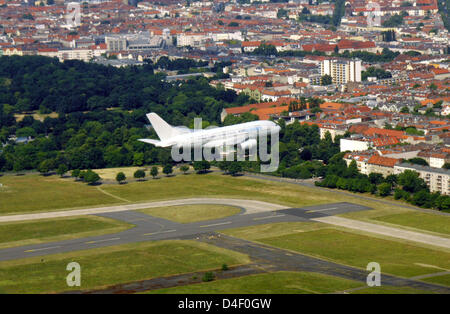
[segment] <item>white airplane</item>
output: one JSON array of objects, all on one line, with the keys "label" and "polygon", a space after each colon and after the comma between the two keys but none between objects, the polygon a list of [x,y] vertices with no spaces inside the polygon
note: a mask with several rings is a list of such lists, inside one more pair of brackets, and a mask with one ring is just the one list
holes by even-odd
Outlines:
[{"label": "white airplane", "polygon": [[280,128],[276,123],[266,120],[253,121],[229,126],[194,130],[184,127],[173,127],[166,122],[155,113],[150,113],[146,115],[157,134],[160,140],[148,139],[139,139],[139,141],[152,144],[158,147],[183,147],[195,145],[200,145],[207,148],[219,147],[224,146],[239,145],[242,150],[256,148],[258,132],[265,132],[269,137],[271,133],[278,133]]}]

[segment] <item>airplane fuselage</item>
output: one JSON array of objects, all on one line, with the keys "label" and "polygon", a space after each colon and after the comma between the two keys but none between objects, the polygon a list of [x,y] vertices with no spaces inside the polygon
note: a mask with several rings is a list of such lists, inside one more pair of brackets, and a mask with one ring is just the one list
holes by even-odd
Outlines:
[{"label": "airplane fuselage", "polygon": [[167,140],[162,141],[156,145],[158,146],[165,147],[174,146],[183,147],[181,146],[198,145],[204,145],[210,143],[222,144],[225,143],[231,145],[238,144],[248,140],[251,134],[258,135],[258,132],[262,132],[265,131],[267,135],[271,132],[278,132],[280,128],[277,124],[271,121],[261,120],[259,121],[255,121],[229,126],[206,129],[194,130],[190,132],[177,135]]}]

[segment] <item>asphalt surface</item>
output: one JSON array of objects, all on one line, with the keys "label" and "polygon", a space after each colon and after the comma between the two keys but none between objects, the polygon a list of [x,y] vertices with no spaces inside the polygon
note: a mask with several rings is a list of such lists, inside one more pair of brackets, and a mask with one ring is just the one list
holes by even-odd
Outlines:
[{"label": "asphalt surface", "polygon": [[[243,200],[233,200],[232,205],[242,208],[239,214],[219,219],[185,224],[178,223],[135,211],[136,207],[145,208],[163,206],[159,202],[136,204],[104,208],[99,212],[91,212],[95,215],[119,220],[135,225],[135,227],[120,233],[33,245],[9,248],[0,250],[0,261],[10,260],[104,247],[108,246],[147,241],[175,239],[191,239],[208,243],[220,247],[244,253],[250,256],[252,263],[241,267],[236,267],[229,272],[217,273],[217,277],[224,279],[265,272],[280,271],[307,271],[320,273],[358,281],[364,284],[368,273],[364,270],[365,264],[360,268],[352,267],[335,263],[293,252],[216,233],[224,229],[243,227],[262,224],[281,222],[316,221],[348,212],[370,210],[370,208],[356,204],[344,202],[299,208],[287,208],[273,204],[265,208],[268,203],[260,202],[254,203]],[[121,284],[100,290],[89,291],[88,293],[129,293],[196,283],[194,277],[200,278],[202,272],[190,274],[184,274],[129,283]],[[439,285],[382,274],[382,285],[402,286],[442,293],[450,293],[450,289]],[[216,203],[209,199],[190,199],[188,203],[211,204]],[[169,204],[178,204],[184,200],[176,200]],[[219,199],[218,203],[225,204],[223,199]]]},{"label": "asphalt surface", "polygon": [[[300,271],[313,272],[361,282],[361,288],[368,288],[366,283],[368,272],[363,269],[366,265],[361,265],[361,268],[352,267],[331,262],[298,253],[240,239],[216,233],[202,233],[183,237],[183,239],[192,239],[249,255],[252,261],[250,264],[233,267],[226,271],[217,270],[213,271],[216,279],[226,279],[263,273],[279,271]],[[133,293],[200,283],[205,272],[189,273],[119,284],[100,289],[90,290],[69,291],[66,293],[86,293],[90,294]],[[438,293],[450,294],[450,288],[430,283],[388,275],[381,273],[381,286],[408,287]]]},{"label": "asphalt surface", "polygon": [[0,216],[0,222],[8,222],[32,220],[66,217],[75,216],[118,212],[135,210],[160,207],[195,204],[218,204],[235,206],[244,209],[246,214],[278,210],[288,208],[285,206],[262,201],[241,199],[223,198],[190,198],[188,199],[180,199],[161,201],[143,202],[139,203],[115,205],[102,207],[96,207],[84,209],[79,209],[27,214],[23,214]]},{"label": "asphalt surface", "polygon": [[[119,233],[39,244],[1,249],[0,254],[0,261],[19,259],[23,258],[75,251],[136,242],[183,238],[198,234],[219,231],[225,229],[243,227],[262,224],[281,222],[310,221],[315,218],[324,217],[352,211],[369,210],[370,208],[360,205],[342,202],[301,208],[287,208],[273,211],[263,207],[257,213],[254,207],[248,211],[242,206],[240,214],[218,219],[187,224],[183,224],[155,217],[128,209],[121,211],[99,213],[95,215],[119,220],[136,225],[135,227]],[[241,205],[245,205],[245,200],[240,200]],[[273,208],[279,208],[277,204]]]}]

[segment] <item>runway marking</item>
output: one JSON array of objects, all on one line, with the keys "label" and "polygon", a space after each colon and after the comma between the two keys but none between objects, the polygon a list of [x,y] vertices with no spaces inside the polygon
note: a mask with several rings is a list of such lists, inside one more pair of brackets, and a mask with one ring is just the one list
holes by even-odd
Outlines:
[{"label": "runway marking", "polygon": [[117,238],[104,239],[102,240],[92,241],[84,242],[87,244],[91,244],[103,242],[110,241],[112,241],[120,239],[119,237],[115,237]]},{"label": "runway marking", "polygon": [[177,231],[173,229],[174,230],[167,230],[159,232],[150,233],[142,234],[145,236],[158,234],[165,233],[169,233]]},{"label": "runway marking", "polygon": [[203,228],[208,227],[223,225],[227,224],[231,224],[233,222],[229,221],[227,222],[219,223],[207,225],[199,226]]},{"label": "runway marking", "polygon": [[253,220],[259,220],[273,218],[286,216],[283,214],[278,214],[280,215],[264,216],[266,217],[253,218]]},{"label": "runway marking", "polygon": [[30,253],[28,252],[33,252],[45,250],[57,248],[61,247],[59,246],[52,246],[54,247],[49,247],[37,249],[32,249],[24,251],[25,252]]},{"label": "runway marking", "polygon": [[334,208],[329,208],[317,210],[310,210],[305,213],[319,212],[331,210],[338,209],[337,207],[332,207]]}]

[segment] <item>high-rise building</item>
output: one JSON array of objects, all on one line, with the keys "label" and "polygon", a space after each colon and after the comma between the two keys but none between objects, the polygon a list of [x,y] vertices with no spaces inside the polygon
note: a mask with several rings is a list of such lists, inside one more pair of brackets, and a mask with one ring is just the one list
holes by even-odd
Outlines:
[{"label": "high-rise building", "polygon": [[358,59],[346,60],[347,61],[341,60],[328,59],[321,62],[321,76],[329,75],[333,78],[333,83],[338,84],[345,84],[349,82],[361,82],[361,60]]}]

